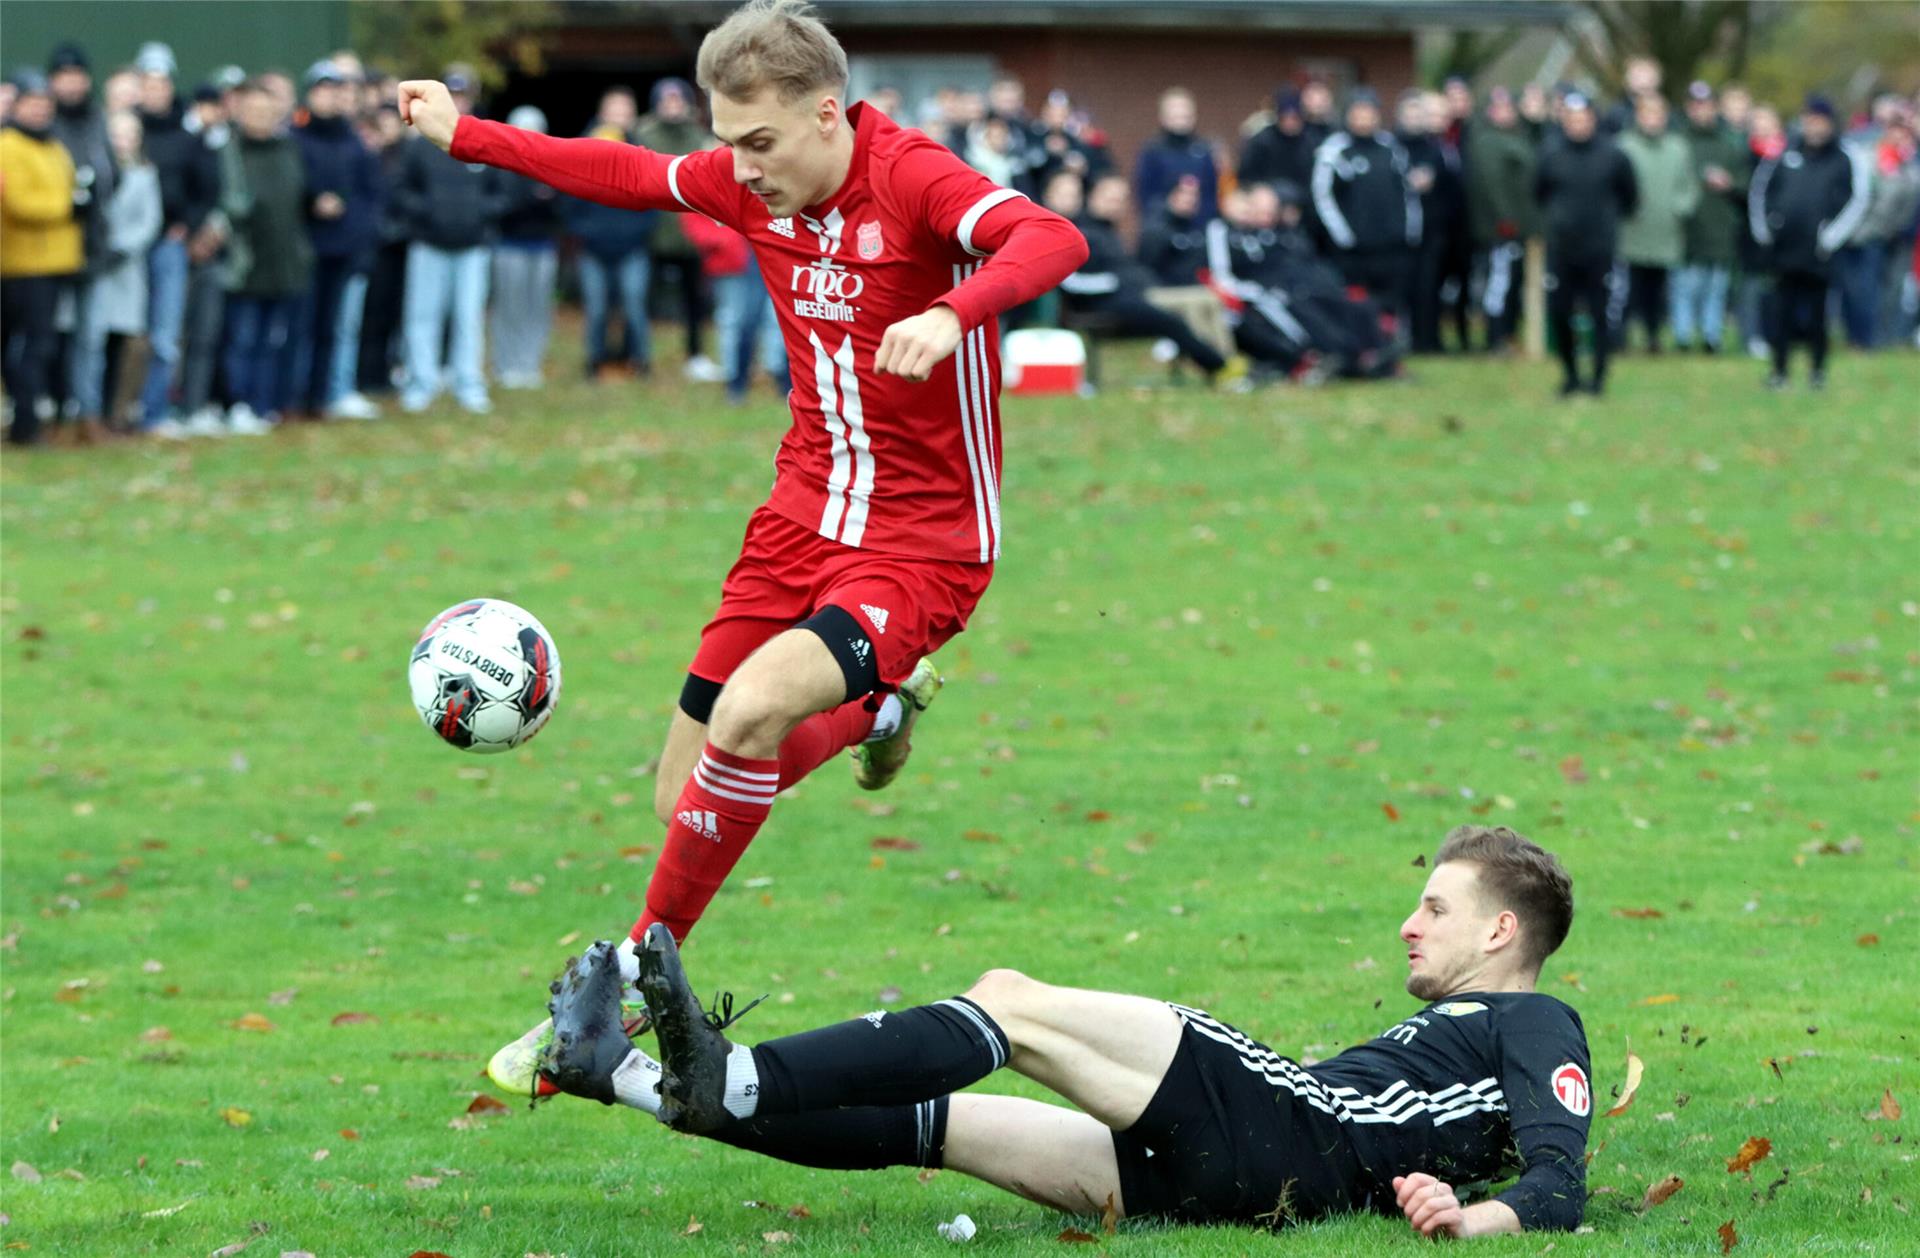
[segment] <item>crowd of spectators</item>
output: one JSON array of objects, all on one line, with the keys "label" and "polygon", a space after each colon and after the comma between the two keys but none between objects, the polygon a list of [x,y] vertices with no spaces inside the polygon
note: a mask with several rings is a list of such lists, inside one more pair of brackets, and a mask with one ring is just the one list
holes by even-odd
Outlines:
[{"label": "crowd of spectators", "polygon": [[[1089,239],[1090,260],[1057,294],[1014,318],[1157,339],[1156,351],[1223,381],[1392,376],[1408,355],[1506,347],[1515,339],[1527,242],[1544,239],[1552,335],[1567,367],[1566,390],[1599,389],[1610,353],[1625,348],[1752,352],[1783,383],[1790,344],[1806,341],[1820,383],[1831,321],[1861,350],[1912,339],[1917,315],[1915,102],[1885,95],[1844,126],[1829,101],[1810,97],[1791,121],[1736,86],[1688,85],[1675,118],[1653,61],[1633,59],[1623,99],[1603,109],[1570,86],[1409,91],[1388,105],[1363,86],[1344,95],[1318,79],[1287,86],[1229,142],[1206,138],[1191,93],[1171,87],[1158,100],[1158,135],[1121,163],[1093,118],[1057,89],[1031,111],[1023,83],[1002,77],[983,92],[951,87],[915,103],[884,87],[868,103],[942,141],[983,173],[1072,217]],[[557,289],[577,292],[585,322],[585,371],[598,381],[653,372],[653,312],[667,309],[684,327],[683,373],[742,398],[758,365],[781,388],[787,371],[766,290],[744,239],[693,214],[615,212],[499,171],[465,165],[411,136],[396,112],[394,85],[342,51],[292,76],[227,67],[186,91],[168,46],[152,42],[97,81],[87,50],[68,43],[0,89],[0,308],[10,440],[30,444],[51,427],[81,438],[257,435],[293,419],[362,420],[425,409],[444,393],[471,414],[490,410],[492,389],[533,389],[543,382]],[[690,84],[665,77],[646,94],[608,90],[583,133],[678,154],[713,144]],[[463,110],[479,104],[475,76],[456,66],[443,76]],[[521,105],[506,120],[545,132],[543,112]],[[1585,344],[1596,362],[1582,381],[1573,354]]]},{"label": "crowd of spectators", "polygon": [[[1635,57],[1625,65],[1627,93],[1606,109],[1572,86],[1475,89],[1457,78],[1438,91],[1407,91],[1388,107],[1365,86],[1340,99],[1317,80],[1277,91],[1272,108],[1241,125],[1237,148],[1201,139],[1192,94],[1172,87],[1159,98],[1159,135],[1135,157],[1130,181],[1110,173],[1108,161],[1049,166],[1029,142],[1031,179],[1048,204],[1078,221],[1090,242],[1089,264],[1063,287],[1069,323],[1161,338],[1161,351],[1217,376],[1222,358],[1260,377],[1392,376],[1407,355],[1510,348],[1519,325],[1527,244],[1542,241],[1548,330],[1565,368],[1563,393],[1601,392],[1611,352],[1743,352],[1770,363],[1769,386],[1785,384],[1791,346],[1809,346],[1813,387],[1824,384],[1828,325],[1837,323],[1857,350],[1914,343],[1920,315],[1920,166],[1915,147],[1915,101],[1885,94],[1846,126],[1829,99],[1810,95],[1790,119],[1736,85],[1688,84],[1677,111],[1664,94],[1657,62]],[[1127,224],[1137,225],[1131,253],[1119,245]],[[1583,375],[1575,359],[1588,346],[1594,363]]]}]

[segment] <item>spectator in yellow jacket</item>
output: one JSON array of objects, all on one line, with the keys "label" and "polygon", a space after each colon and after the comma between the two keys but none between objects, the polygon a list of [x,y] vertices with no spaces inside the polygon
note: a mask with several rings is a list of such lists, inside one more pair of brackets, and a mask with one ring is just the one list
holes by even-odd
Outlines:
[{"label": "spectator in yellow jacket", "polygon": [[22,70],[10,81],[17,94],[0,137],[0,332],[4,381],[14,414],[8,437],[17,444],[34,443],[53,406],[48,386],[56,346],[55,311],[61,284],[83,269],[82,232],[74,212],[75,168],[66,150],[52,134],[54,103],[46,78],[36,70]]}]

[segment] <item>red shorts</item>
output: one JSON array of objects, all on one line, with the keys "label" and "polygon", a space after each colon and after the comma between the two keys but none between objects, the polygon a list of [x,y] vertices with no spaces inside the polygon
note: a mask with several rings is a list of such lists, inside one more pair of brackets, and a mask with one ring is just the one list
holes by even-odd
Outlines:
[{"label": "red shorts", "polygon": [[763,506],[751,515],[739,558],[724,580],[720,606],[705,628],[689,673],[723,685],[740,664],[763,644],[829,605],[843,609],[866,631],[875,647],[878,678],[884,687],[904,682],[919,660],[961,632],[990,581],[994,566],[875,552],[842,545]]}]

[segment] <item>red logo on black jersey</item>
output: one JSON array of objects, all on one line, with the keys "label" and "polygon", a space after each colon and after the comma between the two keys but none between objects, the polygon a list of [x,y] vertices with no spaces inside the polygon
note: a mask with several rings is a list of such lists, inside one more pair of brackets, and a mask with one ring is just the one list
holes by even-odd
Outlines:
[{"label": "red logo on black jersey", "polygon": [[1587,1076],[1578,1065],[1570,1062],[1561,1065],[1552,1074],[1552,1086],[1555,1097],[1569,1112],[1579,1117],[1587,1117],[1591,1110],[1591,1092]]}]

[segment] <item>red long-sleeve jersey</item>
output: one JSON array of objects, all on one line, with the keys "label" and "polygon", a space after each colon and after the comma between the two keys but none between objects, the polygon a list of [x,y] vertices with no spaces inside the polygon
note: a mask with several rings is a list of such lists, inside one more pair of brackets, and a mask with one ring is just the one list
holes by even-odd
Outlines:
[{"label": "red long-sleeve jersey", "polygon": [[[846,114],[854,130],[854,153],[847,179],[830,198],[792,217],[772,218],[762,202],[734,179],[731,153],[725,148],[672,157],[612,141],[553,138],[469,117],[460,119],[451,151],[456,158],[512,169],[575,196],[622,208],[694,210],[743,233],[755,250],[785,336],[793,373],[792,423],[779,448],[770,508],[838,543],[887,552],[980,563],[996,559],[1000,545],[1000,370],[995,315],[1051,289],[1085,260],[1086,244],[1072,224],[979,174],[932,140],[859,103]],[[874,356],[886,327],[942,303],[959,315],[964,334],[960,348],[921,384],[874,372]]]}]

